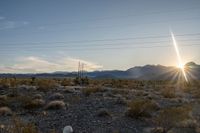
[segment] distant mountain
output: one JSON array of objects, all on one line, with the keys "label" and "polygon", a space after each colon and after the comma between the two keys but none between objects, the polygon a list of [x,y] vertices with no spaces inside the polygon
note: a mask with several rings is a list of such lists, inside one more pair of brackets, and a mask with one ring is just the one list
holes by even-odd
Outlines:
[{"label": "distant mountain", "polygon": [[[148,80],[167,80],[174,79],[183,78],[182,70],[176,67],[168,66],[170,67],[159,65],[146,65],[144,66],[138,66],[130,68],[129,69],[124,71],[120,70],[116,70],[98,71],[88,72],[84,72],[84,76],[87,76],[91,78],[100,79],[129,79]],[[68,72],[56,71],[58,72],[50,73],[30,74],[0,74],[0,77],[37,77],[41,78],[50,77],[54,78],[58,77],[62,78],[69,77],[75,77],[77,76],[77,72]],[[188,77],[189,78],[196,79],[200,79],[200,65],[197,64],[193,62],[189,62],[185,64],[185,71]]]}]

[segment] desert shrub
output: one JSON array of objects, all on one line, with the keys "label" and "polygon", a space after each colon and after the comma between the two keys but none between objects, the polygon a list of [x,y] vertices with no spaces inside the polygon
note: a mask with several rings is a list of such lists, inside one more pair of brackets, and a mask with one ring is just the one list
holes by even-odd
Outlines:
[{"label": "desert shrub", "polygon": [[115,94],[127,95],[130,91],[126,89],[114,89],[113,88],[112,93]]},{"label": "desert shrub", "polygon": [[56,93],[52,94],[49,98],[51,100],[59,100],[64,99],[64,95],[60,93]]},{"label": "desert shrub", "polygon": [[42,99],[43,98],[41,94],[35,94],[33,97],[33,99]]},{"label": "desert shrub", "polygon": [[5,95],[1,95],[0,98],[0,107],[4,106],[8,106],[9,105],[7,96]]},{"label": "desert shrub", "polygon": [[76,77],[73,81],[75,85],[89,85],[89,81],[88,77],[84,77],[82,78]]},{"label": "desert shrub", "polygon": [[128,111],[127,109],[126,115],[130,117],[137,118],[135,119],[142,117],[150,117],[152,112],[155,111],[157,111],[159,108],[158,104],[155,102],[151,100],[137,99],[135,100],[133,100],[128,103]]},{"label": "desert shrub", "polygon": [[163,133],[164,131],[165,130],[161,127],[156,127],[158,128],[154,128],[150,130],[150,133]]},{"label": "desert shrub", "polygon": [[32,100],[31,96],[27,95],[23,95],[19,96],[15,98],[17,102],[18,101],[22,107],[24,107],[28,104],[32,102]]},{"label": "desert shrub", "polygon": [[52,110],[56,109],[54,110],[59,109],[66,109],[66,104],[62,101],[54,100],[56,101],[52,101],[48,103],[45,107],[46,111],[47,110],[51,109],[49,110],[53,109]]},{"label": "desert shrub", "polygon": [[97,86],[98,87],[93,87],[83,88],[82,92],[83,92],[84,95],[88,96],[92,94],[93,93],[100,92],[101,90],[101,88]]},{"label": "desert shrub", "polygon": [[175,88],[170,87],[168,88],[164,88],[161,92],[162,95],[166,98],[175,98],[176,97],[175,92]]},{"label": "desert shrub", "polygon": [[184,106],[182,107],[171,107],[161,110],[159,114],[155,119],[156,124],[160,127],[163,127],[163,133],[167,133],[167,131],[168,131],[182,121],[183,121],[190,118],[189,111],[190,113],[191,109],[190,106]]},{"label": "desert shrub", "polygon": [[62,87],[63,86],[67,86],[71,85],[71,81],[72,83],[71,79],[63,79],[61,82]]},{"label": "desert shrub", "polygon": [[47,91],[53,89],[55,89],[57,84],[56,85],[56,81],[52,79],[38,79],[37,82],[38,89],[42,91]]},{"label": "desert shrub", "polygon": [[76,90],[73,88],[65,87],[63,90],[64,93],[74,93]]},{"label": "desert shrub", "polygon": [[10,87],[10,84],[9,79],[5,78],[4,78],[0,80],[0,85],[1,87],[6,89]]},{"label": "desert shrub", "polygon": [[11,115],[12,115],[12,112],[10,108],[6,107],[0,107],[0,116]]},{"label": "desert shrub", "polygon": [[45,103],[45,101],[41,99],[35,99],[33,100],[32,100],[28,103],[27,103],[23,106],[27,109],[33,109],[43,107]]},{"label": "desert shrub", "polygon": [[39,132],[34,124],[30,123],[23,122],[23,121],[16,117],[13,117],[11,124],[11,125],[7,130],[8,133],[39,133]]},{"label": "desert shrub", "polygon": [[31,77],[31,79],[30,84],[33,85],[35,84],[36,78],[37,77]]},{"label": "desert shrub", "polygon": [[7,95],[0,95],[0,101],[2,101],[3,99],[3,101],[7,100]]},{"label": "desert shrub", "polygon": [[195,88],[197,89],[193,89],[191,92],[191,94],[192,94],[194,98],[200,98],[200,92],[199,88]]},{"label": "desert shrub", "polygon": [[102,117],[111,116],[110,112],[106,109],[104,108],[100,109],[97,111],[97,116]]}]

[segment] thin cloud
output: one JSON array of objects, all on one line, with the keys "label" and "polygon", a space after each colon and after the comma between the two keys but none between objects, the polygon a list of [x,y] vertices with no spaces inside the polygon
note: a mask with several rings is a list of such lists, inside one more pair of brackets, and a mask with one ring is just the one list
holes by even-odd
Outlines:
[{"label": "thin cloud", "polygon": [[0,20],[4,20],[5,18],[6,17],[0,16]]},{"label": "thin cloud", "polygon": [[65,71],[75,71],[77,70],[77,66],[79,61],[83,63],[84,63],[84,70],[89,71],[97,70],[103,67],[103,66],[97,64],[89,61],[85,61],[85,60],[68,57],[63,58],[58,61],[57,60],[51,61],[43,59],[39,57],[30,56],[30,57],[19,58],[16,62],[18,62],[17,63],[11,66],[0,66],[0,72],[3,73],[39,73],[46,72]]},{"label": "thin cloud", "polygon": [[10,29],[14,29],[15,28],[27,26],[29,23],[28,21],[17,21],[9,20],[6,18],[2,16],[0,16],[0,30]]}]

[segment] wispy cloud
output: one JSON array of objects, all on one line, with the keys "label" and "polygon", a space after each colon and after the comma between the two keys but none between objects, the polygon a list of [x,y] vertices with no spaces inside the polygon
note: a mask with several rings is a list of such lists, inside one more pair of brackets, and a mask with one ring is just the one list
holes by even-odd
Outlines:
[{"label": "wispy cloud", "polygon": [[10,20],[3,16],[0,16],[0,30],[8,29],[12,29],[25,26],[29,24],[29,22],[27,21],[16,21]]},{"label": "wispy cloud", "polygon": [[17,61],[17,63],[11,66],[0,66],[0,72],[3,73],[36,73],[45,72],[64,71],[75,71],[77,70],[77,66],[79,61],[83,63],[84,63],[84,69],[88,71],[96,70],[102,68],[103,66],[97,64],[89,61],[87,61],[80,59],[68,57],[61,58],[60,60],[48,61],[50,60],[43,59],[39,57],[30,56],[30,57],[19,58]]},{"label": "wispy cloud", "polygon": [[0,16],[0,20],[4,20],[5,18],[6,17]]}]

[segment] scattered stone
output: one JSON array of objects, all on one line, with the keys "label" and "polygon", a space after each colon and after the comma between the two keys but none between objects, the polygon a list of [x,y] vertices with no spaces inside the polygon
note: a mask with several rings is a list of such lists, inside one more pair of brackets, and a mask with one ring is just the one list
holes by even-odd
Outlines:
[{"label": "scattered stone", "polygon": [[72,126],[68,125],[70,126],[65,126],[63,130],[63,133],[73,133],[73,129]]}]

